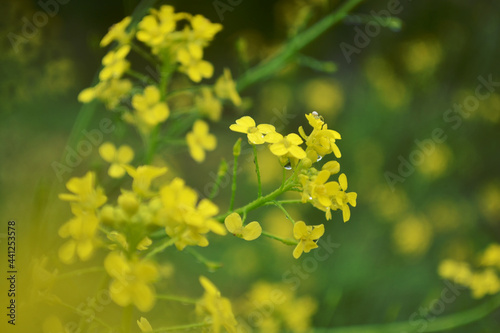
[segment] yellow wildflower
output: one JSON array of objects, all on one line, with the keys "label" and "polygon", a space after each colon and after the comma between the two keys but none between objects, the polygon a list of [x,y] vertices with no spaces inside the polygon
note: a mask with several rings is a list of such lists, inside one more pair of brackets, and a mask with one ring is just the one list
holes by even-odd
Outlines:
[{"label": "yellow wildflower", "polygon": [[187,74],[190,79],[195,82],[200,82],[204,78],[208,78],[212,77],[213,73],[213,65],[209,62],[202,59],[203,55],[202,49],[188,45],[188,48],[183,48],[178,51],[177,56],[177,60],[180,62],[181,66],[178,70]]},{"label": "yellow wildflower", "polygon": [[473,273],[470,279],[469,286],[472,292],[473,298],[481,298],[489,294],[497,294],[500,290],[500,281],[497,275],[494,270],[490,269],[486,269],[486,270],[480,273]]},{"label": "yellow wildflower", "polygon": [[198,109],[202,115],[207,116],[210,120],[215,121],[219,121],[221,116],[222,109],[222,105],[220,101],[216,98],[214,96],[211,89],[205,87],[201,89],[201,96],[195,96],[195,103]]},{"label": "yellow wildflower", "polygon": [[66,184],[67,189],[74,194],[59,194],[60,200],[69,201],[72,203],[72,208],[89,212],[94,210],[103,205],[107,199],[100,187],[95,187],[95,173],[89,171],[85,176],[80,178],[76,177],[71,178]]},{"label": "yellow wildflower", "polygon": [[500,244],[490,244],[486,250],[484,252],[481,257],[481,265],[486,266],[495,266],[500,269]]},{"label": "yellow wildflower", "polygon": [[275,155],[279,157],[287,155],[298,159],[302,159],[306,157],[306,153],[299,145],[303,143],[303,141],[297,134],[293,133],[289,134],[285,137],[278,133],[273,133],[273,143],[269,147],[270,151]]},{"label": "yellow wildflower", "polygon": [[220,292],[212,282],[205,277],[201,276],[199,281],[205,290],[203,297],[197,302],[196,310],[199,315],[206,315],[206,321],[212,324],[213,333],[219,333],[222,325],[229,333],[236,333],[237,331],[236,327],[238,323],[237,322],[232,311],[231,302],[226,298],[221,296]]},{"label": "yellow wildflower", "polygon": [[201,120],[197,120],[194,124],[191,132],[187,133],[186,138],[190,153],[193,159],[199,163],[203,162],[205,159],[205,150],[212,151],[216,148],[217,143],[217,139],[214,135],[209,133],[209,127],[207,123]]},{"label": "yellow wildflower", "polygon": [[313,249],[318,247],[316,242],[324,233],[324,225],[308,226],[302,221],[299,221],[295,223],[293,230],[294,236],[295,239],[299,240],[299,244],[296,247],[293,252],[293,257],[297,259],[301,256],[303,252],[308,253]]},{"label": "yellow wildflower", "polygon": [[114,243],[110,245],[109,244],[108,249],[112,250],[116,250],[118,245],[124,250],[126,251],[130,248],[125,235],[116,231],[112,231],[107,234],[107,238]]},{"label": "yellow wildflower", "polygon": [[143,332],[152,332],[153,330],[153,329],[149,322],[146,318],[142,317],[141,316],[140,320],[137,320],[137,323],[142,333]]},{"label": "yellow wildflower", "polygon": [[120,102],[124,98],[128,95],[132,88],[132,84],[130,80],[126,79],[113,79],[98,83],[96,86],[84,89],[78,96],[78,100],[83,103],[88,103],[97,98],[102,101],[105,105],[107,109],[112,109],[116,107]]},{"label": "yellow wildflower", "polygon": [[341,209],[343,213],[343,219],[346,223],[350,218],[350,209],[348,205],[349,204],[354,207],[356,207],[357,193],[353,192],[347,193],[346,192],[348,185],[347,178],[345,174],[341,174],[339,177],[339,184],[342,191],[338,191],[335,198],[336,202],[332,203],[332,209],[334,210]]},{"label": "yellow wildflower", "polygon": [[137,246],[137,250],[142,251],[143,251],[147,250],[152,243],[152,240],[148,237],[146,237],[142,239]]},{"label": "yellow wildflower", "polygon": [[222,99],[230,99],[235,106],[240,106],[242,101],[238,93],[236,88],[236,84],[233,80],[229,69],[225,68],[222,76],[216,81],[214,89],[217,96]]},{"label": "yellow wildflower", "polygon": [[133,304],[142,312],[148,312],[154,306],[155,300],[155,292],[151,284],[158,279],[158,270],[156,265],[152,262],[145,260],[140,260],[137,258],[127,259],[121,252],[111,252],[105,259],[104,266],[109,275],[113,278],[109,288],[111,299],[120,306],[124,307]]},{"label": "yellow wildflower", "polygon": [[455,282],[462,285],[468,285],[472,276],[472,272],[468,264],[464,262],[459,262],[447,259],[441,262],[438,268],[438,272],[441,277]]},{"label": "yellow wildflower", "polygon": [[66,238],[70,237],[71,239],[62,245],[59,250],[59,257],[63,263],[72,263],[77,255],[82,261],[89,260],[97,243],[96,237],[96,233],[98,229],[99,220],[94,213],[79,212],[71,219],[59,228],[59,237]]},{"label": "yellow wildflower", "polygon": [[129,113],[124,115],[124,120],[137,126],[142,133],[147,134],[156,126],[166,120],[170,113],[168,106],[165,102],[160,101],[161,97],[159,89],[155,86],[147,86],[144,90],[143,94],[135,94],[132,99],[132,104],[135,110],[133,115]]},{"label": "yellow wildflower", "polygon": [[167,172],[167,167],[157,167],[146,165],[143,166],[139,166],[136,170],[135,168],[129,166],[125,166],[127,172],[133,179],[132,188],[135,193],[141,197],[148,197],[153,195],[153,192],[151,192],[150,188],[152,180],[159,177],[163,175]]},{"label": "yellow wildflower", "polygon": [[136,38],[152,48],[153,53],[158,54],[159,52],[164,46],[168,40],[169,34],[174,31],[177,23],[176,19],[176,15],[172,6],[162,5],[159,10],[153,9],[150,10],[151,14],[144,17],[138,24],[138,30],[136,34]]},{"label": "yellow wildflower", "polygon": [[127,145],[123,145],[116,149],[115,145],[108,142],[104,142],[99,148],[99,153],[102,158],[107,162],[112,163],[108,171],[109,176],[113,178],[121,178],[126,172],[123,166],[131,162],[134,156],[133,150]]},{"label": "yellow wildflower", "polygon": [[125,59],[130,51],[130,45],[123,45],[115,51],[111,51],[106,54],[102,60],[102,63],[104,67],[99,74],[99,78],[102,82],[113,78],[117,79],[121,77],[130,67],[130,63]]},{"label": "yellow wildflower", "polygon": [[247,134],[248,139],[251,144],[262,144],[266,142],[266,138],[267,134],[276,132],[274,126],[267,124],[261,124],[257,126],[255,122],[252,118],[248,116],[244,116],[237,120],[235,124],[230,125],[230,129],[235,132],[238,132]]},{"label": "yellow wildflower", "polygon": [[314,152],[313,160],[319,159],[332,152],[337,158],[341,158],[341,152],[336,144],[336,140],[340,140],[341,138],[340,134],[333,130],[329,130],[327,124],[325,124],[323,118],[315,112],[306,115],[306,117],[313,128],[313,130],[309,136],[305,134],[305,132],[301,125],[299,128],[299,133],[306,142],[308,152]]},{"label": "yellow wildflower", "polygon": [[222,29],[222,25],[218,23],[212,23],[206,18],[201,15],[196,15],[191,18],[190,22],[193,30],[193,39],[205,46],[207,42],[211,41],[218,32]]},{"label": "yellow wildflower", "polygon": [[322,170],[315,176],[310,179],[304,175],[300,175],[299,178],[301,181],[303,190],[302,197],[302,201],[306,202],[310,200],[317,200],[321,206],[329,207],[332,203],[332,197],[337,194],[338,190],[338,185],[336,182],[332,182],[326,183],[331,174],[328,170]]},{"label": "yellow wildflower", "polygon": [[133,32],[127,33],[126,30],[129,25],[131,21],[131,17],[127,16],[119,22],[115,24],[110,28],[108,32],[102,39],[100,43],[100,47],[104,47],[108,45],[113,41],[117,41],[121,45],[128,44],[132,38]]},{"label": "yellow wildflower", "polygon": [[225,225],[228,231],[234,235],[249,241],[256,239],[261,235],[262,231],[260,224],[256,221],[251,222],[243,227],[243,223],[240,215],[236,213],[232,213],[225,218]]}]

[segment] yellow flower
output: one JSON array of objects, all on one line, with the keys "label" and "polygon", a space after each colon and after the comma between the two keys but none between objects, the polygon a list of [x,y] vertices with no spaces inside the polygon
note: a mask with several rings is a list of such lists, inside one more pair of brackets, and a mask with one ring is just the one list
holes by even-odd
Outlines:
[{"label": "yellow flower", "polygon": [[119,196],[117,201],[119,206],[123,211],[125,213],[129,216],[132,216],[136,214],[140,206],[140,201],[136,194],[133,192],[122,190],[122,194]]},{"label": "yellow flower", "polygon": [[162,5],[159,10],[151,9],[151,14],[144,17],[138,24],[138,30],[136,34],[136,38],[152,48],[153,53],[158,54],[168,40],[169,34],[174,31],[177,23],[176,19],[176,15],[172,6]]},{"label": "yellow flower", "polygon": [[321,206],[329,207],[332,203],[332,196],[336,195],[339,190],[337,182],[332,182],[326,183],[331,174],[328,170],[322,170],[311,180],[307,177],[303,177],[299,176],[301,181],[303,190],[302,199],[303,202],[307,202],[309,200],[317,200]]},{"label": "yellow flower", "polygon": [[194,15],[191,20],[191,24],[193,31],[194,39],[205,43],[209,41],[213,40],[214,36],[222,29],[222,25],[218,23],[212,23],[206,18],[201,15]]},{"label": "yellow flower", "polygon": [[202,49],[188,45],[188,47],[180,49],[177,53],[177,59],[181,64],[180,71],[187,74],[190,79],[195,82],[200,82],[204,78],[208,78],[212,77],[213,73],[213,65],[209,62],[202,59],[203,55]]},{"label": "yellow flower", "polygon": [[500,245],[498,244],[490,244],[486,250],[484,252],[481,257],[481,265],[486,266],[495,266],[500,269]]},{"label": "yellow flower", "polygon": [[230,99],[235,106],[240,106],[242,101],[237,91],[235,82],[233,80],[229,69],[225,68],[222,76],[216,81],[214,89],[217,96],[222,99]]},{"label": "yellow flower", "polygon": [[234,235],[249,241],[256,239],[261,235],[262,229],[259,223],[255,221],[248,224],[243,227],[243,223],[240,215],[236,213],[232,213],[225,218],[225,225],[228,231]]},{"label": "yellow flower", "polygon": [[153,330],[153,329],[149,322],[146,318],[142,317],[141,316],[140,320],[137,320],[137,323],[142,333],[143,332],[152,332]]},{"label": "yellow flower", "polygon": [[95,173],[89,171],[85,176],[80,178],[76,177],[71,178],[67,183],[66,186],[68,190],[75,194],[59,194],[59,199],[72,202],[72,208],[89,212],[93,211],[104,204],[107,199],[100,187],[95,187]]},{"label": "yellow flower", "polygon": [[156,265],[152,262],[145,260],[140,260],[137,258],[127,259],[121,252],[111,252],[105,259],[104,266],[109,275],[113,278],[109,288],[111,299],[120,306],[124,307],[133,304],[142,312],[147,312],[153,308],[155,301],[155,292],[151,284],[158,279],[158,270]]},{"label": "yellow flower", "polygon": [[273,136],[273,142],[269,147],[270,151],[275,155],[279,157],[287,155],[298,159],[302,159],[306,157],[306,153],[299,145],[303,143],[303,141],[297,134],[293,133],[290,134],[285,137],[278,133],[274,133]]},{"label": "yellow flower", "polygon": [[201,120],[197,120],[194,124],[191,132],[187,133],[186,138],[190,153],[193,159],[199,163],[205,160],[205,150],[212,151],[216,148],[217,143],[217,139],[214,135],[209,133],[209,127],[207,123]]},{"label": "yellow flower", "polygon": [[150,190],[151,183],[153,179],[157,178],[163,175],[167,172],[167,167],[157,167],[146,165],[143,166],[139,166],[136,170],[135,168],[129,166],[125,166],[126,171],[133,179],[132,188],[135,193],[141,197],[148,197],[154,195]]},{"label": "yellow flower", "polygon": [[495,271],[491,269],[488,269],[480,273],[473,273],[471,277],[469,286],[472,292],[474,298],[481,298],[489,294],[497,294],[500,290],[500,281]]},{"label": "yellow flower", "polygon": [[455,282],[462,285],[469,285],[472,276],[472,272],[468,264],[464,262],[458,262],[448,259],[441,262],[438,268],[438,273],[441,277]]},{"label": "yellow flower", "polygon": [[211,89],[205,87],[201,89],[201,96],[195,96],[195,103],[198,109],[202,115],[207,116],[210,120],[215,121],[219,121],[221,116],[222,109],[222,105],[220,101],[216,98],[214,96]]},{"label": "yellow flower", "polygon": [[122,165],[126,165],[131,162],[134,156],[133,150],[127,145],[120,146],[117,150],[113,143],[105,142],[99,148],[99,153],[102,158],[107,162],[112,163],[108,171],[109,176],[113,178],[121,178],[125,174],[125,170]]},{"label": "yellow flower", "polygon": [[348,205],[349,204],[354,207],[356,207],[357,193],[353,192],[347,193],[346,192],[348,185],[347,178],[345,174],[341,174],[339,177],[339,184],[342,191],[338,191],[335,198],[337,200],[332,205],[332,210],[341,209],[343,213],[343,219],[346,223],[350,218],[350,209]]},{"label": "yellow flower", "polygon": [[293,230],[294,236],[295,239],[299,240],[299,244],[296,247],[293,252],[293,257],[297,259],[301,256],[303,252],[308,253],[313,249],[318,247],[316,242],[324,233],[324,225],[308,226],[302,221],[299,221],[295,223]]},{"label": "yellow flower", "polygon": [[199,281],[205,290],[203,297],[197,302],[196,310],[199,315],[207,315],[206,321],[211,322],[213,331],[215,333],[219,333],[222,325],[229,333],[236,333],[237,331],[236,327],[238,323],[237,322],[232,311],[231,302],[226,298],[221,296],[220,292],[212,282],[205,277],[201,276]]},{"label": "yellow flower", "polygon": [[134,116],[128,113],[123,118],[128,122],[136,125],[142,133],[146,134],[150,132],[152,128],[153,128],[160,123],[164,122],[168,117],[170,113],[168,106],[166,103],[160,101],[161,98],[159,89],[155,86],[149,86],[144,89],[143,94],[135,94],[132,99],[132,104],[135,110]]},{"label": "yellow flower", "polygon": [[130,63],[125,59],[130,51],[130,45],[123,45],[115,51],[111,51],[106,54],[102,60],[102,63],[104,67],[99,74],[99,79],[102,81],[106,81],[113,78],[116,79],[120,78],[130,67]]},{"label": "yellow flower", "polygon": [[235,124],[230,125],[230,129],[235,132],[246,133],[250,143],[255,144],[262,144],[266,142],[266,136],[271,133],[275,133],[275,129],[274,126],[267,124],[261,124],[257,126],[255,122],[252,118],[248,116],[244,116],[237,120]]},{"label": "yellow flower", "polygon": [[107,109],[113,109],[119,104],[121,100],[127,97],[132,88],[132,84],[130,80],[126,79],[113,79],[98,83],[96,86],[84,89],[78,96],[78,100],[83,103],[88,103],[97,98],[102,101],[105,105]]},{"label": "yellow flower", "polygon": [[71,237],[71,239],[62,245],[59,250],[59,257],[63,263],[72,263],[77,255],[82,261],[89,260],[97,243],[96,234],[99,224],[99,218],[93,213],[78,212],[76,216],[60,227],[58,232],[60,237],[65,238]]},{"label": "yellow flower", "polygon": [[143,251],[147,250],[152,243],[152,240],[148,237],[146,237],[142,239],[137,246],[137,250],[142,251]]},{"label": "yellow flower", "polygon": [[335,142],[341,139],[341,137],[339,133],[333,130],[329,130],[327,124],[325,124],[322,117],[315,112],[306,115],[306,117],[313,128],[313,130],[308,137],[301,125],[299,128],[299,133],[306,142],[308,152],[314,152],[315,156],[312,156],[314,160],[321,158],[328,154],[333,152],[337,158],[341,158],[341,153]]},{"label": "yellow flower", "polygon": [[132,37],[133,33],[127,33],[126,30],[129,25],[131,21],[131,17],[127,16],[122,20],[111,27],[106,35],[102,39],[100,43],[100,47],[104,47],[108,45],[113,41],[117,41],[121,45],[128,44]]}]

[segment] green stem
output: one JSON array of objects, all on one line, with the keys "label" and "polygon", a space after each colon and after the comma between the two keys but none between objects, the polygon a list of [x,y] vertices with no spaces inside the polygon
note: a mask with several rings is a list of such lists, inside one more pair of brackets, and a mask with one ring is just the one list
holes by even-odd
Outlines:
[{"label": "green stem", "polygon": [[160,252],[161,252],[168,247],[174,244],[177,240],[177,238],[168,238],[164,240],[163,243],[156,247],[148,253],[146,254],[144,258],[149,258]]},{"label": "green stem", "polygon": [[235,195],[236,191],[237,184],[236,184],[238,165],[238,158],[240,154],[241,150],[241,138],[239,138],[236,142],[233,148],[233,152],[234,160],[233,167],[232,188],[231,198],[230,200],[229,211],[232,211],[234,206]]},{"label": "green stem", "polygon": [[141,56],[146,60],[156,67],[159,63],[158,60],[157,60],[151,56],[149,52],[143,49],[143,48],[136,44],[132,42],[131,45],[132,50],[133,50]]},{"label": "green stem", "polygon": [[131,69],[128,69],[126,73],[131,76],[141,81],[146,82],[150,84],[155,84],[155,82],[148,76],[138,72]]},{"label": "green stem", "polygon": [[192,247],[187,247],[186,250],[188,252],[192,255],[199,261],[205,265],[209,270],[213,271],[223,266],[222,263],[212,261],[208,259],[202,255]]},{"label": "green stem", "polygon": [[302,200],[298,199],[293,199],[289,200],[276,200],[272,202],[266,203],[266,205],[275,205],[275,203],[284,204],[301,204],[303,203]]},{"label": "green stem", "polygon": [[227,165],[226,160],[222,159],[219,166],[217,176],[217,178],[210,194],[208,198],[211,200],[215,197],[218,192],[222,178],[226,175],[227,169]]},{"label": "green stem", "polygon": [[425,321],[425,326],[422,325],[418,326],[412,325],[410,321],[398,322],[387,324],[354,326],[333,328],[317,328],[312,331],[315,333],[356,333],[360,332],[367,333],[395,333],[406,332],[410,333],[415,332],[439,332],[448,331],[480,320],[499,308],[500,306],[500,294],[486,302],[474,308],[461,312],[437,318],[432,321]]},{"label": "green stem", "polygon": [[203,322],[204,323],[198,323],[182,325],[173,326],[155,329],[151,332],[155,333],[156,332],[157,333],[169,331],[186,330],[190,330],[194,328],[202,327],[206,326],[210,326],[212,324]]},{"label": "green stem", "polygon": [[253,84],[266,78],[271,76],[284,67],[290,58],[307,45],[335,24],[344,19],[353,8],[364,0],[349,0],[337,10],[328,15],[308,29],[298,34],[291,40],[285,44],[279,53],[270,60],[264,62],[249,70],[238,79],[237,84],[237,90],[241,91]]},{"label": "green stem", "polygon": [[283,174],[281,186],[280,188],[283,188],[286,180],[286,170],[283,166]]},{"label": "green stem", "polygon": [[260,171],[258,161],[257,151],[256,147],[257,146],[252,144],[254,156],[254,159],[256,171],[258,183],[258,196],[256,197],[260,198],[262,195],[262,189]]},{"label": "green stem", "polygon": [[277,201],[271,201],[273,202],[269,202],[269,204],[272,204],[278,207],[284,213],[287,218],[288,219],[293,223],[291,224],[295,224],[295,223],[294,219],[293,219],[285,208]]},{"label": "green stem", "polygon": [[146,164],[150,164],[152,161],[154,157],[158,143],[159,129],[160,131],[159,125],[157,125],[151,132],[146,144],[147,148],[145,157],[144,162]]},{"label": "green stem", "polygon": [[157,293],[156,298],[159,300],[166,300],[180,302],[180,303],[195,304],[199,301],[198,300],[190,298],[177,296],[172,295],[158,294]]},{"label": "green stem", "polygon": [[262,235],[279,241],[287,245],[291,245],[296,246],[298,243],[298,241],[287,238],[283,238],[272,234],[265,231],[262,231]]},{"label": "green stem", "polygon": [[104,271],[104,267],[100,266],[96,267],[93,267],[85,268],[58,275],[54,278],[59,279],[64,279],[68,278],[77,277],[84,274],[99,272],[103,272]]}]

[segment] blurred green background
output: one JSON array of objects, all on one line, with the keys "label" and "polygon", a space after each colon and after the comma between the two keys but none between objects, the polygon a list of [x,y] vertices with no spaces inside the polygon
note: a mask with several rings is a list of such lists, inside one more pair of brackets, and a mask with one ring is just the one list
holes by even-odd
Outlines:
[{"label": "blurred green background", "polygon": [[[339,161],[349,180],[349,190],[358,192],[358,206],[352,209],[351,221],[344,224],[339,213],[326,223],[323,213],[307,205],[294,206],[291,211],[294,218],[312,224],[325,223],[327,235],[340,247],[303,280],[295,294],[313,296],[318,306],[313,319],[313,327],[326,327],[406,321],[422,307],[428,308],[446,286],[436,273],[439,262],[446,258],[473,262],[489,243],[500,242],[500,83],[495,86],[489,96],[462,114],[449,111],[454,105],[471,102],[481,77],[500,82],[500,6],[497,1],[414,1],[401,1],[401,28],[383,29],[347,61],[339,45],[346,43],[355,46],[356,28],[364,29],[367,15],[387,9],[388,1],[366,1],[356,8],[349,18],[322,35],[300,53],[324,61],[333,61],[339,69],[333,73],[326,73],[292,63],[272,78],[252,86],[240,93],[245,100],[245,113],[264,123],[286,112],[282,133],[296,131],[299,125],[309,128],[303,114],[318,110],[329,126],[343,135],[339,145],[343,155]],[[105,51],[97,45],[110,25],[131,14],[138,1],[70,1],[16,52],[8,38],[9,32],[19,34],[23,26],[23,17],[31,18],[40,8],[34,0],[4,1],[0,15],[2,40],[0,54],[0,220],[18,220],[19,256],[28,262],[37,253],[54,253],[61,242],[55,231],[69,217],[69,209],[56,199],[56,194],[65,190],[53,171],[52,162],[60,160],[81,107],[76,98],[81,90],[91,85]],[[220,22],[224,26],[205,55],[216,67],[216,78],[225,66],[231,68],[234,78],[276,50],[300,21],[300,9],[309,5],[312,23],[332,11],[340,2],[334,1],[243,1],[220,18],[211,1],[169,1],[177,10],[203,14],[213,22]],[[284,272],[302,267],[304,258],[293,260],[290,248],[263,238],[249,244],[237,239],[219,240],[214,238],[203,254],[224,264],[224,268],[210,275],[226,296],[233,300],[247,292],[252,284],[260,280],[284,284]],[[193,162],[185,149],[161,152],[158,163],[164,163],[201,192],[223,156],[230,160],[232,143],[240,136],[227,129],[244,111],[226,107],[221,122],[211,125],[219,140],[219,146],[201,166]],[[171,284],[189,291],[206,268],[184,253],[175,254],[173,250],[167,255],[176,268]],[[276,208],[269,208],[249,215],[249,219],[262,221],[264,229],[291,236],[286,219]],[[236,206],[242,205],[256,197],[256,183],[252,163],[247,163],[239,179]],[[276,188],[281,174],[279,163],[266,150],[259,151],[265,191]],[[500,322],[500,315],[498,311],[481,321],[452,331],[457,332],[496,332]],[[436,317],[472,308],[485,300],[474,300],[466,289]],[[129,127],[117,125],[117,130],[105,138],[116,143],[126,142],[139,150],[141,146],[138,135]],[[62,177],[80,176],[90,167],[104,175],[106,167],[95,151],[85,162]],[[413,165],[414,171],[391,185],[387,177],[398,174],[401,159],[409,160],[419,152],[423,159]],[[431,139],[434,129],[441,129],[446,137],[444,142],[432,144],[431,152],[423,152],[415,142]],[[89,130],[95,128],[102,117],[110,117],[101,106],[93,117]],[[240,39],[248,43],[246,59],[242,59],[235,46]],[[227,208],[229,185],[215,201],[223,209]],[[53,261],[60,271],[68,269]]]}]

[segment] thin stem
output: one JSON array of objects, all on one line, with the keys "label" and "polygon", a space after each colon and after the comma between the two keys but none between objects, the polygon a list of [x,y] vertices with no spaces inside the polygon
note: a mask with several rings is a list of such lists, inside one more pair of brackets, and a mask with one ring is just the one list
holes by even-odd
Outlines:
[{"label": "thin stem", "polygon": [[232,190],[229,208],[229,212],[233,210],[235,197],[236,189],[237,185],[236,184],[238,165],[238,158],[240,154],[241,150],[241,138],[239,138],[233,148],[233,154],[234,158],[233,169],[232,186]]},{"label": "thin stem", "polygon": [[141,81],[146,82],[150,84],[155,84],[155,82],[148,76],[138,72],[131,69],[128,69],[126,73],[131,76]]},{"label": "thin stem", "polygon": [[173,326],[155,329],[151,332],[156,333],[157,333],[169,331],[186,330],[190,330],[194,328],[202,327],[206,326],[210,326],[212,324],[203,322],[204,323],[198,323],[182,325]]},{"label": "thin stem", "polygon": [[159,126],[158,124],[151,132],[146,144],[147,148],[144,162],[146,163],[144,164],[150,164],[152,161],[158,144]]},{"label": "thin stem", "polygon": [[85,268],[65,273],[56,276],[55,279],[64,279],[82,275],[85,274],[98,272],[102,272],[104,271],[104,267],[100,266],[96,267],[93,267]]},{"label": "thin stem", "polygon": [[190,298],[178,296],[162,294],[157,294],[156,297],[159,300],[165,300],[174,301],[182,303],[191,304],[195,304],[199,301],[198,300]]},{"label": "thin stem", "polygon": [[187,247],[186,250],[188,252],[192,255],[199,261],[205,265],[209,270],[215,270],[222,267],[222,263],[212,261],[202,255],[192,247]]},{"label": "thin stem", "polygon": [[258,161],[257,151],[256,147],[257,146],[252,144],[254,156],[254,159],[256,171],[258,183],[258,196],[256,197],[260,198],[262,195],[262,189],[260,171]]},{"label": "thin stem", "polygon": [[174,244],[177,240],[177,238],[168,238],[164,240],[163,243],[156,247],[144,256],[146,257],[144,258],[149,258],[160,252],[161,252],[168,247]]},{"label": "thin stem", "polygon": [[286,178],[286,170],[283,166],[283,173],[281,187],[279,188],[283,188],[285,184]]},{"label": "thin stem", "polygon": [[217,178],[210,194],[208,198],[211,200],[216,196],[219,190],[220,184],[227,171],[227,165],[226,160],[222,159],[218,169]]},{"label": "thin stem", "polygon": [[295,223],[294,219],[293,219],[285,208],[277,201],[273,201],[269,203],[272,204],[273,204],[279,208],[292,223],[292,224],[296,224]]},{"label": "thin stem", "polygon": [[287,245],[297,245],[298,243],[298,241],[292,239],[286,238],[284,238],[277,236],[265,231],[262,231],[262,235],[279,241]]},{"label": "thin stem", "polygon": [[148,51],[145,50],[140,46],[132,42],[131,45],[132,49],[146,60],[156,67],[159,63],[157,59],[153,58]]},{"label": "thin stem", "polygon": [[289,200],[277,200],[270,202],[269,202],[264,205],[275,205],[275,203],[284,204],[292,204],[303,203],[302,200],[298,199],[293,199]]}]

